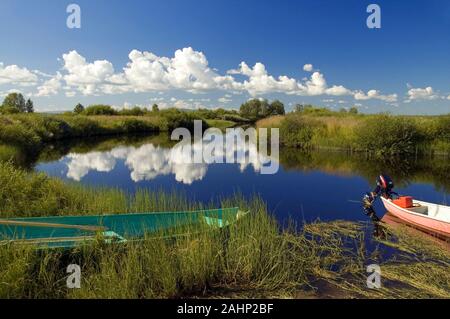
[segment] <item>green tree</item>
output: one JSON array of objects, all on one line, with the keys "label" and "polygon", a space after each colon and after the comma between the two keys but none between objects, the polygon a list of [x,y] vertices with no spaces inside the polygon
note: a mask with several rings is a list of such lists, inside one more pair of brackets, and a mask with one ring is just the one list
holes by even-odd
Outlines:
[{"label": "green tree", "polygon": [[271,109],[269,104],[267,100],[253,99],[250,100],[242,104],[240,108],[240,114],[244,117],[252,120],[256,120],[267,116],[270,115]]},{"label": "green tree", "polygon": [[302,113],[304,110],[305,106],[301,104],[296,104],[294,107],[294,112],[298,113]]},{"label": "green tree", "polygon": [[78,103],[75,107],[73,112],[77,114],[81,114],[84,110],[85,109],[83,105],[80,103]]},{"label": "green tree", "polygon": [[276,100],[269,104],[268,100],[262,99],[264,100],[256,99],[252,99],[241,105],[240,110],[240,115],[249,119],[255,120],[274,115],[284,115],[285,113],[284,104],[278,100]]},{"label": "green tree", "polygon": [[270,114],[268,115],[283,115],[285,114],[285,110],[284,105],[281,101],[277,100],[274,100],[270,105]]},{"label": "green tree", "polygon": [[1,107],[2,109],[2,113],[22,113],[26,112],[26,103],[24,98],[22,94],[20,93],[9,93],[5,98]]},{"label": "green tree", "polygon": [[34,113],[34,104],[31,99],[27,99],[25,106],[26,112],[29,113]]},{"label": "green tree", "polygon": [[158,112],[159,110],[159,106],[157,104],[153,104],[152,109],[153,112]]},{"label": "green tree", "polygon": [[358,110],[357,107],[354,106],[350,108],[348,112],[348,113],[353,114],[358,114]]}]

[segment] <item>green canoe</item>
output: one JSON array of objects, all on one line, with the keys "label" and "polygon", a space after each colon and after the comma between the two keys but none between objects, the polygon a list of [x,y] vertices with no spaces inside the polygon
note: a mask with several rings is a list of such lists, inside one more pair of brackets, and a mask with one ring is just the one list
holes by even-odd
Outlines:
[{"label": "green canoe", "polygon": [[161,212],[91,216],[70,216],[0,219],[0,243],[17,242],[28,244],[33,244],[41,248],[71,248],[100,238],[108,243],[143,239],[146,236],[166,236],[177,236],[203,227],[212,228],[222,228],[231,224],[246,214],[236,207],[219,209],[193,211]]}]

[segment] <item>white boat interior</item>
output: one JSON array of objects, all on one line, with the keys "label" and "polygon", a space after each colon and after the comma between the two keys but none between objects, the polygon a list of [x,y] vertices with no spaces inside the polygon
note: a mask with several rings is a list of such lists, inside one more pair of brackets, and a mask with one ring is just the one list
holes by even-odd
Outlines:
[{"label": "white boat interior", "polygon": [[450,207],[448,206],[440,205],[421,201],[415,200],[413,202],[414,206],[410,208],[407,208],[407,210],[416,213],[425,215],[432,218],[450,223]]}]

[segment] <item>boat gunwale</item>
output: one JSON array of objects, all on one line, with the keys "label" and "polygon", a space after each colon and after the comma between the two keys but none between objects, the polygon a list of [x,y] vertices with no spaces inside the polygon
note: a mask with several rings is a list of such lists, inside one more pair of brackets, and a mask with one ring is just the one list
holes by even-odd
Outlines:
[{"label": "boat gunwale", "polygon": [[213,212],[229,210],[237,210],[236,213],[240,212],[240,207],[229,207],[227,208],[221,208],[209,209],[186,211],[168,211],[164,212],[160,211],[156,212],[132,213],[125,213],[98,215],[65,215],[34,217],[18,217],[0,218],[0,220],[13,221],[24,221],[52,219],[59,219],[86,218],[95,218],[116,217],[118,216],[123,217],[130,216],[137,217],[141,216],[144,217],[150,215],[175,214],[197,214],[207,212]]},{"label": "boat gunwale", "polygon": [[[449,224],[450,226],[450,222],[428,215],[421,214],[401,207],[395,204],[392,200],[381,197],[381,198],[383,202],[384,203],[388,203],[388,205],[391,205],[405,213],[411,214],[416,216],[431,219],[442,223]],[[447,207],[447,206],[435,204],[427,202],[415,200],[413,200],[413,201],[422,203],[432,205]],[[385,204],[385,208],[389,211],[389,210],[386,206],[386,204]]]}]

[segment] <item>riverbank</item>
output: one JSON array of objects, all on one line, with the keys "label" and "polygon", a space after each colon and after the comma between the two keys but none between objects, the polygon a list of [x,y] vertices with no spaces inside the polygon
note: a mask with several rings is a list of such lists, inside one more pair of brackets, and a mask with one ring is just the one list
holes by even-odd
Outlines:
[{"label": "riverbank", "polygon": [[[210,127],[205,120],[193,116],[187,112],[175,111],[170,112],[162,112],[144,116],[106,115],[92,115],[88,116],[71,114],[57,115],[35,114],[22,114],[0,115],[0,151],[12,153],[12,147],[18,147],[28,152],[32,152],[40,149],[46,143],[72,138],[79,138],[114,135],[126,135],[140,133],[146,133],[169,132],[178,127],[184,127],[193,130],[194,120],[202,120],[202,125],[204,129]],[[225,128],[234,125],[234,122],[217,120],[211,123]]]},{"label": "riverbank", "polygon": [[[244,199],[240,196],[222,200],[222,207],[238,206],[250,211],[250,215],[228,228],[226,232],[192,232],[186,236],[169,241],[159,238],[148,238],[141,242],[110,246],[99,244],[66,253],[48,251],[37,253],[30,248],[8,244],[0,246],[0,298],[124,298],[235,297],[273,297],[284,298],[307,297],[317,298],[326,297],[364,298],[407,297],[413,298],[450,297],[449,253],[427,239],[417,238],[404,231],[386,229],[382,240],[375,240],[375,250],[367,248],[366,225],[342,221],[327,223],[318,222],[304,225],[300,230],[292,227],[282,228],[268,212],[263,201],[257,197]],[[209,206],[192,201],[185,196],[174,193],[138,191],[133,196],[116,189],[83,187],[76,184],[67,184],[58,179],[17,169],[9,163],[0,163],[0,217],[108,214],[138,212],[183,210],[205,208]],[[65,288],[65,266],[68,262],[82,265],[82,288],[73,290]],[[383,288],[376,290],[366,288],[366,265],[377,262],[382,268]],[[384,255],[389,246],[399,252],[388,258]]]},{"label": "riverbank", "polygon": [[369,115],[345,113],[319,109],[311,109],[301,112],[291,112],[284,116],[276,116],[260,120],[256,124],[258,128],[280,128],[280,143],[285,146],[306,149],[326,149],[343,150],[355,152],[365,152],[378,157],[405,155],[428,154],[450,156],[450,115],[432,116],[397,116],[384,114]]},{"label": "riverbank", "polygon": [[[292,112],[285,115],[278,115],[259,120],[256,124],[256,128],[280,128],[280,145],[307,150],[316,149],[343,150],[353,152],[364,152],[371,156],[386,158],[392,156],[430,155],[450,156],[450,115],[432,116],[414,116],[368,115],[326,111],[318,112],[322,109],[313,109],[306,112]],[[40,149],[46,143],[72,138],[78,138],[113,135],[127,135],[139,133],[148,133],[169,132],[178,127],[193,128],[194,120],[202,120],[202,128],[214,127],[225,129],[240,124],[231,120],[208,118],[202,113],[168,110],[170,111],[150,112],[140,116],[126,115],[77,115],[72,113],[59,115],[31,114],[20,114],[0,115],[0,159],[14,154],[14,148],[20,148],[30,153]]]}]

